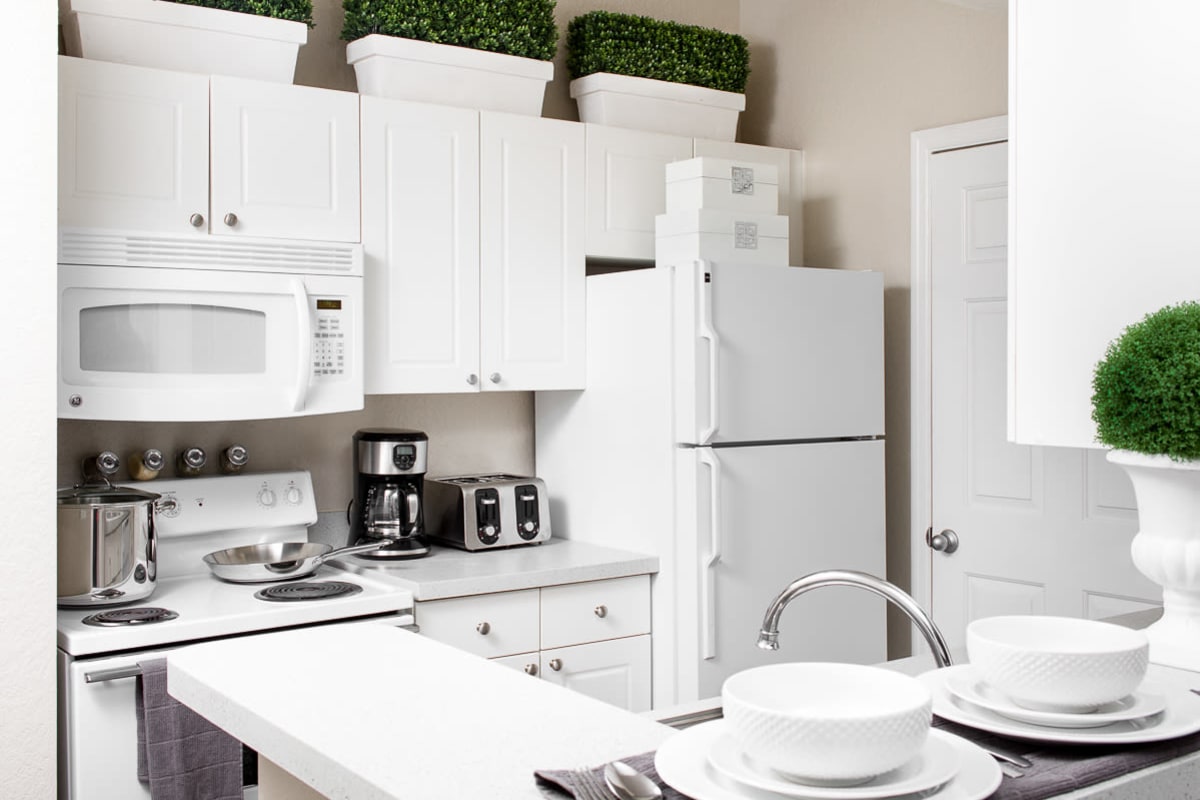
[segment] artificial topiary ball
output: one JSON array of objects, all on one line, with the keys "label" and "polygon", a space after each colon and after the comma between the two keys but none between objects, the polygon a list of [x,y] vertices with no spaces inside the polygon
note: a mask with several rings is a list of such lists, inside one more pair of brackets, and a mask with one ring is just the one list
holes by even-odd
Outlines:
[{"label": "artificial topiary ball", "polygon": [[1097,439],[1105,445],[1150,455],[1166,455],[1177,461],[1200,459],[1200,302],[1190,301],[1162,308],[1127,328],[1108,348],[1104,358],[1096,367],[1093,378],[1092,417],[1097,425]]}]

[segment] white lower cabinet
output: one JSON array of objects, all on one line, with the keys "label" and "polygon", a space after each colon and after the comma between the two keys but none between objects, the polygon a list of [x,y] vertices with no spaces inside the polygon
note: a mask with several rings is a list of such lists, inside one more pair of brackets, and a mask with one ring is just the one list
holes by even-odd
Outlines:
[{"label": "white lower cabinet", "polygon": [[645,711],[651,708],[651,659],[649,575],[613,579],[416,603],[421,634],[631,711]]}]

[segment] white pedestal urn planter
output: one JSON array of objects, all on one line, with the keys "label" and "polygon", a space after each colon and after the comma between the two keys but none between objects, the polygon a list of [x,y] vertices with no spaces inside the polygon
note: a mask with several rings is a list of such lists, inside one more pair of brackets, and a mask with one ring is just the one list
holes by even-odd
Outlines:
[{"label": "white pedestal urn planter", "polygon": [[418,102],[474,108],[537,116],[541,115],[547,83],[553,78],[553,62],[507,54],[378,34],[372,34],[348,43],[346,47],[347,62],[355,67],[359,93]]},{"label": "white pedestal urn planter", "polygon": [[580,119],[584,122],[723,141],[733,141],[736,135],[738,116],[745,107],[745,95],[692,85],[609,73],[595,73],[572,80],[569,86],[570,96],[577,101]]},{"label": "white pedestal urn planter", "polygon": [[59,0],[67,54],[84,58],[180,71],[236,76],[292,84],[299,47],[307,41],[308,29],[306,23],[160,0]]},{"label": "white pedestal urn planter", "polygon": [[1152,456],[1125,450],[1111,450],[1106,459],[1124,468],[1132,480],[1138,508],[1139,530],[1131,542],[1131,554],[1134,565],[1146,576],[1163,587],[1163,617],[1146,630],[1150,645],[1150,660],[1154,663],[1191,670],[1200,670],[1200,461],[1175,461],[1166,456]]}]

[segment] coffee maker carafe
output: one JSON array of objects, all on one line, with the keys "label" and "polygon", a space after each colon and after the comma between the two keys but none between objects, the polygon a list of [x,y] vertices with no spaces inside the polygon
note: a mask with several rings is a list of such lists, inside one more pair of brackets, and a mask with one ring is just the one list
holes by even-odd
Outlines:
[{"label": "coffee maker carafe", "polygon": [[423,481],[426,471],[427,435],[414,429],[359,429],[353,436],[354,468],[354,492],[350,516],[349,544],[365,544],[384,539],[393,540],[393,544],[358,556],[363,558],[382,559],[413,558],[428,555],[429,549],[424,537]]}]

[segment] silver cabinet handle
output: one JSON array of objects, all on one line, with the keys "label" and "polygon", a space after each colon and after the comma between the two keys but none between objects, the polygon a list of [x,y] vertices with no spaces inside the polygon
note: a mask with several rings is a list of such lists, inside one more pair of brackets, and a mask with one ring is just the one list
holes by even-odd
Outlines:
[{"label": "silver cabinet handle", "polygon": [[557,671],[561,671],[563,664],[561,659],[555,658],[548,663],[552,670]]},{"label": "silver cabinet handle", "polygon": [[477,624],[476,629],[479,634],[485,636],[490,633],[490,624],[485,621]]},{"label": "silver cabinet handle", "polygon": [[205,219],[203,215],[199,213],[193,213],[189,219],[189,223],[194,227],[199,228],[203,226],[205,222]]},{"label": "silver cabinet handle", "polygon": [[601,604],[594,608],[594,613],[597,617],[602,619],[606,617],[608,612],[605,605]]},{"label": "silver cabinet handle", "polygon": [[955,531],[951,529],[945,529],[937,534],[932,534],[932,528],[928,528],[926,534],[926,542],[929,547],[934,550],[948,555],[953,553],[959,548],[959,539]]},{"label": "silver cabinet handle", "polygon": [[230,227],[235,227],[238,223],[238,218],[236,214],[232,212],[228,212],[223,218],[224,224]]},{"label": "silver cabinet handle", "polygon": [[538,665],[532,663],[530,664],[526,664],[523,669],[526,674],[534,676],[538,675]]},{"label": "silver cabinet handle", "polygon": [[497,384],[501,382],[501,376],[499,372],[494,372],[489,376],[489,380],[494,384]]},{"label": "silver cabinet handle", "polygon": [[100,683],[110,681],[137,677],[142,674],[140,667],[136,665],[130,666],[85,673],[85,683]]},{"label": "silver cabinet handle", "polygon": [[477,384],[478,380],[478,376],[473,373],[468,375],[466,381],[468,384],[473,386]]}]

